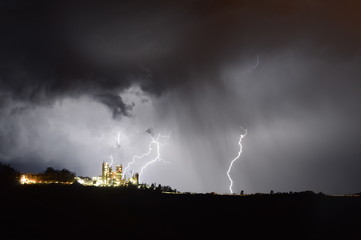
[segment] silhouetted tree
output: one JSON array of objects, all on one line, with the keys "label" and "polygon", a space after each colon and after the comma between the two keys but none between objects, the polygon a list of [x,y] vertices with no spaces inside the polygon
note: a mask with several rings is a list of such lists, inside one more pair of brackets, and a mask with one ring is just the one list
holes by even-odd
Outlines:
[{"label": "silhouetted tree", "polygon": [[244,190],[241,190],[240,194],[243,195],[244,195]]},{"label": "silhouetted tree", "polygon": [[37,175],[43,180],[48,181],[73,182],[75,181],[75,173],[70,171],[66,169],[58,170],[53,169],[52,167],[48,167],[43,173]]},{"label": "silhouetted tree", "polygon": [[0,186],[3,187],[10,187],[15,186],[19,184],[19,178],[20,174],[13,168],[10,165],[6,164],[0,163]]},{"label": "silhouetted tree", "polygon": [[273,195],[274,193],[274,191],[272,189],[270,192],[270,195]]},{"label": "silhouetted tree", "polygon": [[44,174],[51,175],[55,173],[56,172],[55,169],[51,168],[53,167],[48,167],[44,172]]},{"label": "silhouetted tree", "polygon": [[141,186],[139,188],[143,190],[146,189],[147,189],[147,185],[143,183],[139,185]]},{"label": "silhouetted tree", "polygon": [[320,192],[316,195],[321,196],[325,196],[325,194],[321,192]]},{"label": "silhouetted tree", "polygon": [[162,191],[162,187],[161,184],[158,184],[157,188],[154,190],[158,191]]},{"label": "silhouetted tree", "polygon": [[176,190],[174,190],[169,186],[162,186],[161,190],[163,191],[161,192],[176,192]]}]

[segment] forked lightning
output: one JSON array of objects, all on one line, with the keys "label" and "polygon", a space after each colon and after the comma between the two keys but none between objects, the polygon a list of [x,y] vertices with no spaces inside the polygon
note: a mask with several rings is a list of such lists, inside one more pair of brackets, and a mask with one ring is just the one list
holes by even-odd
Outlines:
[{"label": "forked lightning", "polygon": [[170,135],[171,134],[165,135],[158,134],[157,137],[153,137],[151,133],[150,135],[151,137],[151,141],[148,146],[148,152],[145,153],[139,156],[137,155],[133,156],[132,161],[128,163],[126,168],[124,169],[124,173],[127,173],[129,170],[131,165],[135,163],[137,159],[141,159],[145,157],[147,157],[152,153],[154,145],[156,149],[156,156],[151,160],[144,164],[140,171],[139,175],[139,179],[140,178],[145,169],[150,165],[158,161],[163,161],[162,157],[161,159],[160,146],[163,144],[159,141],[162,137],[163,138],[169,139]]}]

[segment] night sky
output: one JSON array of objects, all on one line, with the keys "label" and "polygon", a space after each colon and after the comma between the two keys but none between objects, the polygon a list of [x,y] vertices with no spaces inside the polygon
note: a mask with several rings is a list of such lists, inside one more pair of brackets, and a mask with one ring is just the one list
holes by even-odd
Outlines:
[{"label": "night sky", "polygon": [[[361,192],[361,27],[361,1],[304,0],[176,1],[68,1],[64,0],[24,1],[9,0],[0,2],[0,161],[9,164],[22,172],[39,172],[50,166],[59,169],[66,168],[84,176],[97,176],[101,174],[101,163],[113,157],[114,163],[127,165],[134,155],[146,153],[152,136],[169,134],[169,138],[161,138],[161,161],[152,164],[143,173],[140,180],[149,184],[155,182],[185,191],[229,193],[229,182],[226,172],[231,161],[239,151],[238,141],[244,127],[248,134],[242,139],[243,153],[232,168],[233,190],[237,192],[301,191],[308,190],[333,194]],[[156,155],[154,149],[150,156],[132,165],[132,172],[138,172],[144,163]]]}]

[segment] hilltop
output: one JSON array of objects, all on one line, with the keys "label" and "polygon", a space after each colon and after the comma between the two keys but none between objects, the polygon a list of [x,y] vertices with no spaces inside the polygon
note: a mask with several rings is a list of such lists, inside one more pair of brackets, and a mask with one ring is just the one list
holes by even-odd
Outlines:
[{"label": "hilltop", "polygon": [[6,234],[12,238],[31,237],[40,237],[60,239],[69,238],[86,238],[90,239],[115,236],[145,237],[154,236],[175,239],[183,239],[194,235],[202,237],[211,236],[251,236],[256,237],[287,236],[292,239],[300,237],[307,239],[358,237],[361,232],[358,219],[361,213],[361,197],[336,197],[317,194],[298,194],[290,195],[274,194],[238,196],[228,195],[198,194],[166,194],[159,191],[149,190],[140,190],[136,188],[88,187],[67,185],[24,185],[2,192],[1,205],[4,210],[1,217],[2,234]]}]

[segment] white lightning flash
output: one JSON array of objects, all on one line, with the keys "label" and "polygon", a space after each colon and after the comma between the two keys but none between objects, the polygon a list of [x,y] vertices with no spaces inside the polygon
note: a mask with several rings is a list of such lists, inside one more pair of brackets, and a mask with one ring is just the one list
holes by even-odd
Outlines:
[{"label": "white lightning flash", "polygon": [[[169,135],[166,136],[158,134],[157,138],[154,138],[151,134],[152,141],[150,147],[153,143],[156,147],[156,151],[157,153],[156,157],[152,160],[146,163],[141,169],[139,174],[139,178],[140,178],[145,168],[146,168],[151,164],[152,164],[157,161],[164,161],[161,157],[160,151],[160,147],[161,143],[159,141],[160,138],[165,138],[169,139],[170,135],[170,132]],[[150,150],[152,150],[151,148]]]},{"label": "white lightning flash", "polygon": [[111,154],[110,157],[111,162],[109,166],[110,168],[112,166],[113,162],[113,156]]},{"label": "white lightning flash", "polygon": [[251,67],[246,71],[249,72],[255,69],[256,69],[259,64],[259,54],[257,54],[256,64]]},{"label": "white lightning flash", "polygon": [[121,148],[121,143],[120,145],[121,140],[124,140],[125,136],[123,135],[121,131],[120,130],[117,134],[116,140],[114,148]]},{"label": "white lightning flash", "polygon": [[150,142],[149,146],[148,147],[148,152],[143,154],[140,156],[137,155],[133,156],[132,161],[128,163],[126,169],[125,167],[123,176],[125,179],[125,172],[126,174],[129,170],[131,165],[135,163],[136,161],[136,159],[141,159],[147,156],[151,153],[152,149],[152,143],[154,142]]},{"label": "white lightning flash", "polygon": [[242,143],[242,139],[247,135],[247,129],[244,129],[243,127],[240,129],[245,131],[245,133],[240,135],[240,138],[238,143],[239,145],[239,150],[238,154],[231,162],[227,172],[227,175],[229,179],[230,183],[229,189],[232,195],[233,193],[232,187],[233,185],[233,181],[230,175],[230,172],[234,162],[238,159],[239,159],[242,153],[243,149]]},{"label": "white lightning flash", "polygon": [[169,139],[170,137],[170,132],[169,134],[165,136],[165,135],[158,134],[156,138],[153,137],[151,133],[150,135],[151,137],[151,141],[148,146],[148,152],[145,153],[139,156],[137,155],[133,156],[132,161],[128,163],[127,167],[123,170],[125,174],[128,170],[129,171],[131,165],[135,163],[137,159],[141,159],[145,157],[147,157],[151,154],[153,150],[153,146],[155,146],[156,150],[156,154],[155,158],[147,162],[141,169],[139,174],[139,178],[147,167],[151,164],[152,164],[158,161],[162,161],[166,162],[161,158],[160,150],[160,146],[163,144],[159,141],[161,139],[159,138],[164,138]]}]

